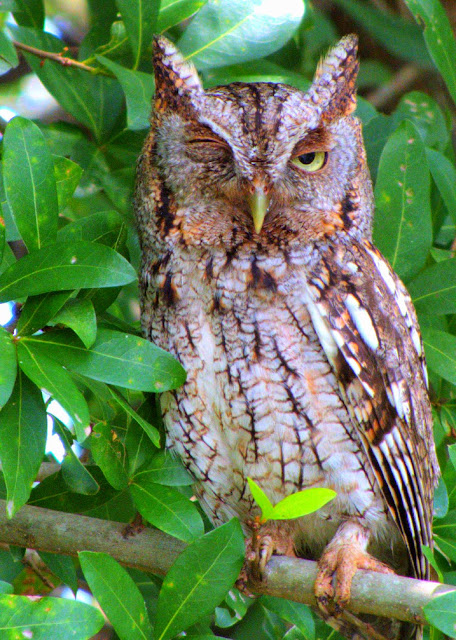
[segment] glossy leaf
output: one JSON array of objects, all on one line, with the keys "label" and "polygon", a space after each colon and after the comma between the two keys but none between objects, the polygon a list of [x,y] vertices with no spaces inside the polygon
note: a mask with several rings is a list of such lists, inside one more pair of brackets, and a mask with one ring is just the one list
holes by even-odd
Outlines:
[{"label": "glossy leaf", "polygon": [[158,602],[154,634],[154,640],[168,640],[210,613],[222,600],[238,576],[242,566],[244,557],[244,538],[238,521],[234,519],[228,523],[213,530],[187,547],[177,559],[164,579]]},{"label": "glossy leaf", "polygon": [[392,124],[396,127],[405,119],[411,120],[420,134],[423,141],[427,146],[436,148],[443,151],[447,146],[449,141],[450,135],[445,116],[439,105],[431,96],[419,91],[413,91],[404,95],[401,99],[396,109],[391,117]]},{"label": "glossy leaf", "polygon": [[7,125],[4,137],[3,175],[7,201],[19,231],[29,251],[41,248],[55,241],[57,232],[58,203],[53,160],[45,139],[37,125],[23,117],[15,117]]},{"label": "glossy leaf", "polygon": [[421,326],[428,368],[456,386],[456,337],[443,331],[425,326]]},{"label": "glossy leaf", "polygon": [[97,59],[116,76],[120,83],[125,94],[127,105],[127,125],[130,130],[140,130],[148,128],[150,124],[151,103],[154,90],[154,79],[153,75],[138,71],[129,70],[103,56],[98,55]]},{"label": "glossy leaf", "polygon": [[127,284],[136,279],[136,274],[132,266],[120,255],[111,248],[96,243],[82,242],[72,243],[57,243],[49,245],[22,258],[6,270],[0,277],[0,302],[4,302],[27,296],[56,291],[94,287],[112,287]]},{"label": "glossy leaf", "polygon": [[424,614],[428,622],[451,638],[456,638],[456,592],[451,592],[434,599],[428,604],[423,607]]},{"label": "glossy leaf", "polygon": [[[58,435],[65,451],[65,456],[61,465],[61,472],[66,485],[72,491],[84,495],[94,495],[99,492],[100,487],[98,483],[85,465],[80,460],[72,448],[73,440],[70,436],[68,430],[62,422],[56,417],[51,414],[53,419],[53,432]],[[86,433],[82,433],[81,443],[85,440]]]},{"label": "glossy leaf", "polygon": [[432,177],[438,189],[447,209],[453,220],[456,224],[456,167],[448,158],[441,153],[435,150],[427,148],[426,153]]},{"label": "glossy leaf", "polygon": [[77,575],[73,559],[71,557],[53,553],[39,551],[40,557],[50,570],[65,584],[70,587],[75,595],[78,589]]},{"label": "glossy leaf", "polygon": [[185,542],[191,542],[204,533],[203,521],[195,505],[187,498],[174,488],[168,487],[152,482],[146,474],[137,474],[130,485],[131,494],[138,510],[146,520],[161,530]]},{"label": "glossy leaf", "polygon": [[35,600],[25,596],[3,595],[0,599],[0,636],[5,640],[16,640],[20,638],[33,638],[33,640],[81,640],[89,640],[102,628],[104,621],[102,613],[97,609],[84,603],[73,600],[53,597],[45,597]]},{"label": "glossy leaf", "polygon": [[56,182],[58,201],[58,208],[60,212],[65,208],[74,192],[80,180],[84,170],[76,163],[65,157],[53,155],[54,169],[54,173]]},{"label": "glossy leaf", "polygon": [[324,506],[328,502],[332,500],[337,496],[336,492],[331,489],[323,488],[309,488],[290,495],[285,498],[275,505],[269,518],[274,520],[291,519],[303,516],[316,511]]},{"label": "glossy leaf", "polygon": [[440,315],[450,313],[456,313],[456,259],[452,258],[435,264],[422,271],[418,276],[408,283],[408,289],[412,297],[414,304],[418,311]]},{"label": "glossy leaf", "polygon": [[95,312],[92,302],[86,299],[70,299],[53,318],[53,324],[60,324],[72,329],[78,336],[87,348],[90,348],[95,342],[97,331],[97,324]]},{"label": "glossy leaf", "polygon": [[249,487],[251,491],[253,498],[260,508],[262,512],[262,520],[266,520],[270,519],[274,509],[274,507],[269,499],[262,489],[249,477],[247,479]]},{"label": "glossy leaf", "polygon": [[195,480],[185,468],[178,458],[171,453],[165,450],[160,450],[155,454],[145,470],[139,472],[135,478],[145,477],[149,478],[151,482],[169,486],[184,486],[194,484]]},{"label": "glossy leaf", "polygon": [[63,330],[28,339],[36,344],[36,348],[42,347],[50,355],[70,369],[97,380],[122,387],[146,391],[163,391],[180,386],[186,380],[183,368],[171,355],[142,338],[112,330],[99,328],[96,341],[90,350],[85,349],[78,339],[70,332]]},{"label": "glossy leaf", "polygon": [[137,69],[141,59],[145,52],[151,49],[152,42],[152,38],[155,28],[159,7],[159,3],[155,0],[115,0],[122,17],[132,50],[134,58],[134,69]]},{"label": "glossy leaf", "polygon": [[419,24],[424,26],[424,38],[429,52],[436,66],[439,70],[455,103],[456,103],[456,70],[454,62],[456,58],[456,41],[446,12],[439,0],[405,0],[405,2]]},{"label": "glossy leaf", "polygon": [[94,242],[108,246],[114,247],[122,241],[126,234],[126,226],[118,212],[113,210],[97,212],[75,221],[67,225],[58,231],[57,237],[59,241],[66,242],[72,242],[87,241]]},{"label": "glossy leaf", "polygon": [[[3,218],[0,215],[0,267],[2,264],[5,251],[6,241],[6,230]],[[0,204],[0,213],[1,211],[1,202]]]},{"label": "glossy leaf", "polygon": [[127,414],[129,416],[139,424],[146,433],[155,446],[159,447],[160,441],[160,436],[158,430],[146,420],[141,417],[128,403],[122,394],[114,388],[108,387],[109,391],[116,402]]},{"label": "glossy leaf", "polygon": [[301,603],[294,602],[281,598],[270,596],[262,596],[260,601],[263,606],[272,611],[291,624],[296,625],[306,640],[314,640],[315,636],[315,623],[311,611],[308,606]]},{"label": "glossy leaf", "polygon": [[[100,75],[94,75],[82,70],[67,66],[63,66],[49,59],[42,66],[40,58],[25,52],[25,57],[33,70],[48,90],[56,99],[62,107],[93,132],[97,141],[103,139],[112,129],[120,113],[122,106],[122,91],[116,80]],[[51,34],[21,27],[11,27],[15,38],[20,42],[39,49],[59,54],[63,51],[65,46],[63,42]]]},{"label": "glossy leaf", "polygon": [[423,45],[422,35],[418,26],[407,20],[387,10],[378,8],[361,0],[335,0],[336,4],[343,8],[356,22],[366,28],[369,33],[389,51],[394,55],[404,59],[409,60],[427,68],[432,68],[432,62]]},{"label": "glossy leaf", "polygon": [[16,346],[13,340],[13,335],[7,331],[2,327],[0,327],[0,411],[9,399],[13,390],[16,378],[17,368]]},{"label": "glossy leaf", "polygon": [[24,26],[32,27],[38,29],[43,29],[45,14],[43,0],[14,0],[17,8],[12,12],[17,23]]},{"label": "glossy leaf", "polygon": [[374,241],[401,278],[407,279],[418,273],[426,261],[432,242],[432,227],[430,203],[430,177],[423,143],[418,132],[412,123],[406,120],[398,128],[389,139],[381,155],[375,191],[375,198],[377,210],[374,222]]},{"label": "glossy leaf", "polygon": [[27,338],[23,338],[17,344],[19,366],[22,370],[38,387],[47,391],[68,413],[71,417],[79,440],[84,441],[84,429],[89,426],[90,418],[87,403],[68,373],[61,364],[48,357],[44,353],[35,351],[33,342],[29,343]]},{"label": "glossy leaf", "polygon": [[78,554],[82,570],[92,593],[99,603],[121,640],[151,640],[152,630],[142,595],[135,583],[126,570],[107,554],[84,551]]},{"label": "glossy leaf", "polygon": [[47,431],[47,424],[45,408],[41,393],[33,383],[19,371],[11,397],[0,413],[0,458],[2,462],[2,470],[7,489],[7,515],[11,518],[28,500],[32,486],[38,472],[45,451]]},{"label": "glossy leaf", "polygon": [[278,50],[287,42],[298,27],[303,17],[305,7],[302,0],[282,0],[281,4],[268,0],[253,0],[249,3],[242,0],[231,0],[230,2],[220,3],[210,0],[200,10],[191,22],[176,45],[187,59],[191,59],[198,69],[204,69],[234,64],[269,55]]},{"label": "glossy leaf", "polygon": [[116,433],[112,429],[110,425],[104,422],[99,422],[93,426],[90,442],[90,447],[95,462],[101,469],[108,482],[116,489],[121,490],[127,487],[128,481],[128,477],[126,471],[125,448]]},{"label": "glossy leaf", "polygon": [[48,323],[58,312],[73,294],[73,291],[61,291],[63,292],[48,293],[29,297],[22,308],[16,328],[19,336],[31,335],[48,324]]},{"label": "glossy leaf", "polygon": [[189,18],[205,5],[208,0],[161,0],[160,9],[157,20],[156,30],[158,33],[162,33],[168,30],[172,27]]},{"label": "glossy leaf", "polygon": [[6,35],[2,30],[0,33],[0,73],[2,74],[6,72],[10,69],[18,65],[18,57],[15,49],[10,39]]}]

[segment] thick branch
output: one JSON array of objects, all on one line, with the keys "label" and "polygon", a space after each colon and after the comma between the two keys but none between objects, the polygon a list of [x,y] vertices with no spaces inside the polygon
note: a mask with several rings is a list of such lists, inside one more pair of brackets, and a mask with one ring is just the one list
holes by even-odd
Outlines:
[{"label": "thick branch", "polygon": [[[0,543],[7,543],[39,550],[75,556],[82,550],[101,551],[109,554],[122,564],[159,575],[165,575],[178,555],[185,548],[185,544],[157,530],[147,528],[138,534],[128,538],[122,536],[126,524],[102,520],[25,505],[11,521],[6,518],[6,502],[0,500]],[[435,598],[450,591],[456,591],[456,587],[360,570],[353,580],[350,610],[354,612],[370,613],[412,622],[426,622],[421,608]],[[316,575],[316,562],[274,556],[267,566],[264,583],[253,588],[257,592],[286,598],[315,606],[313,587]]]}]

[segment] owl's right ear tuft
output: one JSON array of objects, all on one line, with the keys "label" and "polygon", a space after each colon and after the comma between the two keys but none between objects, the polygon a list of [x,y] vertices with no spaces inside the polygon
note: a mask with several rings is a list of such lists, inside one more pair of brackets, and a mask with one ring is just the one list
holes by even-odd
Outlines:
[{"label": "owl's right ear tuft", "polygon": [[191,102],[192,96],[203,91],[201,81],[193,64],[186,61],[175,45],[163,36],[157,36],[154,40],[154,54],[153,58],[155,74],[155,111],[161,113],[169,109],[181,109]]}]

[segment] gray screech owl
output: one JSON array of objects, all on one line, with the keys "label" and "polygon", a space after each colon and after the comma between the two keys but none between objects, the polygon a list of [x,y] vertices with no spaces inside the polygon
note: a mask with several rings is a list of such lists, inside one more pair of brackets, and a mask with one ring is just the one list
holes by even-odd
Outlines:
[{"label": "gray screech owl", "polygon": [[414,308],[404,286],[371,241],[373,200],[360,123],[352,114],[356,106],[357,38],[347,35],[332,49],[318,68],[312,85],[306,93],[279,83],[235,83],[205,91],[193,66],[163,36],[155,40],[156,99],[151,128],[139,160],[135,203],[143,257],[140,281],[144,336],[174,354],[188,372],[185,385],[161,397],[169,444],[196,478],[196,493],[215,526],[237,515],[248,534],[248,524],[258,513],[245,478],[253,478],[274,502],[306,487],[327,487],[336,490],[338,496],[317,513],[291,521],[266,523],[258,533],[254,565],[260,573],[273,553],[317,559],[320,567],[314,588],[321,614],[347,638],[422,638],[421,628],[380,618],[355,617],[344,610],[349,601],[352,579],[358,568],[429,578],[429,568],[421,547],[431,544],[432,496],[438,475],[423,348]]}]

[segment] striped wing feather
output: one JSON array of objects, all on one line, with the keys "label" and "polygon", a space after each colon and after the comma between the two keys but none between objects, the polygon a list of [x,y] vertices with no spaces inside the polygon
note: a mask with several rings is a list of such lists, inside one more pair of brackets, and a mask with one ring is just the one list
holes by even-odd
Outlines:
[{"label": "striped wing feather", "polygon": [[431,546],[432,496],[438,476],[438,468],[432,436],[432,421],[423,348],[414,309],[404,286],[378,251],[368,241],[356,246],[328,250],[312,275],[309,291],[309,301],[312,320],[323,346],[340,382],[341,394],[353,421],[391,513],[399,528],[407,546],[414,575],[419,578],[429,579],[429,567],[422,551],[422,545]]}]

